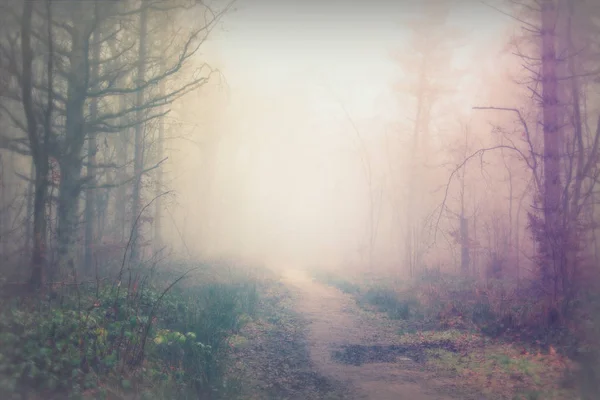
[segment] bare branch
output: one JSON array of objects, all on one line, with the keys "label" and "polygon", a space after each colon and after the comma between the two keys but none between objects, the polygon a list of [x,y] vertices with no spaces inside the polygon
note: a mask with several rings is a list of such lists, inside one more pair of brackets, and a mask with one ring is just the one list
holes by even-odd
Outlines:
[{"label": "bare branch", "polygon": [[169,158],[165,156],[165,158],[159,161],[159,162],[152,166],[143,170],[142,170],[140,174],[134,175],[127,179],[120,182],[100,185],[90,186],[90,188],[97,189],[105,189],[118,187],[129,183],[136,179],[140,176],[145,174],[157,168],[164,162]]},{"label": "bare branch", "polygon": [[484,153],[495,150],[502,149],[508,149],[512,151],[517,151],[525,161],[526,159],[522,152],[518,149],[514,147],[505,145],[498,145],[492,147],[479,149],[465,158],[451,173],[446,184],[444,197],[442,202],[435,226],[434,235],[434,243],[437,236],[437,232],[439,229],[439,225],[443,212],[446,208],[446,203],[452,179],[468,162],[475,157],[479,156],[483,157]]},{"label": "bare branch", "polygon": [[[214,13],[211,19],[203,26],[197,29],[190,35],[185,43],[176,63],[165,71],[144,82],[138,82],[135,88],[124,88],[108,87],[104,89],[96,91],[88,91],[88,97],[100,97],[109,95],[135,93],[139,91],[155,85],[162,80],[174,74],[179,71],[189,58],[193,56],[207,39],[208,35],[212,30],[222,15],[228,11],[233,3],[229,3],[223,10],[218,13]],[[194,43],[204,31],[206,33],[205,37],[201,39],[195,45]],[[207,66],[205,63],[202,67]]]},{"label": "bare branch", "polygon": [[480,3],[488,7],[493,9],[498,12],[510,18],[527,26],[531,28],[532,31],[539,33],[541,28],[537,26],[521,19],[492,5],[484,1],[480,1]]},{"label": "bare branch", "polygon": [[141,120],[136,120],[129,123],[123,124],[114,125],[106,122],[99,122],[93,126],[89,126],[85,129],[89,134],[106,133],[117,133],[122,131],[125,129],[133,127],[139,124],[144,124],[158,118],[165,116],[169,114],[170,110],[160,113],[150,115],[146,117]]},{"label": "bare branch", "polygon": [[24,2],[23,16],[21,23],[21,45],[22,67],[21,92],[22,102],[26,119],[27,126],[26,130],[30,143],[30,148],[36,161],[40,151],[40,146],[39,139],[37,135],[37,123],[33,109],[32,90],[32,64],[33,56],[31,46],[31,31],[33,6],[33,2]]},{"label": "bare branch", "polygon": [[529,151],[532,159],[531,164],[528,162],[526,157],[523,159],[526,160],[528,165],[533,172],[534,173],[537,187],[540,188],[541,184],[538,176],[537,175],[537,160],[533,145],[531,138],[530,131],[527,123],[520,110],[515,108],[497,107],[493,107],[490,106],[486,107],[473,107],[473,109],[480,110],[493,110],[506,111],[516,113],[521,124],[525,132],[527,142],[529,147]]}]

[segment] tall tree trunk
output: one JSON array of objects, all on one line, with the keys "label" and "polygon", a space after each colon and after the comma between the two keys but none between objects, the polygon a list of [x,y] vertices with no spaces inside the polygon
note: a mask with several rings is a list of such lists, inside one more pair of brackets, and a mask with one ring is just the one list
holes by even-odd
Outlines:
[{"label": "tall tree trunk", "polygon": [[80,190],[79,183],[81,170],[81,166],[76,164],[75,160],[71,159],[61,164],[61,177],[59,188],[59,193],[57,211],[57,244],[58,248],[57,261],[57,270],[52,273],[60,273],[66,268],[68,273],[75,272],[75,266],[77,238],[79,229]]},{"label": "tall tree trunk", "polygon": [[426,62],[423,58],[418,84],[419,90],[417,94],[416,114],[411,147],[408,192],[408,196],[406,208],[406,225],[405,248],[405,258],[409,271],[410,276],[413,276],[415,267],[418,262],[417,235],[417,229],[416,225],[418,220],[416,217],[415,203],[417,189],[416,184],[419,180],[417,176],[420,170],[419,165],[420,160],[419,155],[419,139],[421,128],[422,117],[424,106],[425,68]]},{"label": "tall tree trunk", "polygon": [[49,167],[48,163],[47,142],[48,134],[45,134],[46,140],[40,140],[38,128],[38,122],[34,114],[32,91],[33,86],[32,81],[33,54],[31,46],[31,30],[32,24],[33,2],[24,2],[23,14],[21,24],[21,48],[22,66],[21,89],[22,100],[27,126],[27,132],[31,149],[35,175],[33,214],[33,246],[32,250],[30,284],[34,287],[39,287],[45,283],[46,255],[46,210]]},{"label": "tall tree trunk", "polygon": [[[96,219],[97,215],[96,210],[96,189],[94,188],[96,184],[96,167],[97,143],[96,134],[92,133],[88,135],[87,162],[88,160],[87,172],[87,187],[85,197],[85,233],[84,256],[84,269],[89,272],[91,270],[93,262],[93,253],[96,230]],[[93,83],[97,80],[100,48],[100,35],[96,32],[93,37],[91,77]],[[90,103],[90,120],[96,119],[98,111],[98,103],[97,98],[93,97]]]},{"label": "tall tree trunk", "polygon": [[557,64],[555,45],[555,27],[557,19],[557,12],[555,0],[543,0],[541,11],[542,24],[541,28],[542,44],[542,81],[543,85],[542,98],[544,149],[543,165],[544,169],[544,191],[543,196],[544,208],[544,231],[546,239],[542,271],[542,277],[544,282],[553,294],[553,302],[558,299],[561,275],[563,270],[564,258],[563,230],[561,224],[560,208],[561,204],[560,161],[560,142],[558,120],[558,88],[556,72]]},{"label": "tall tree trunk", "polygon": [[31,240],[33,229],[33,198],[35,189],[35,168],[33,160],[31,160],[29,176],[30,180],[27,185],[26,196],[26,207],[25,230],[25,241],[24,250],[25,254],[31,254],[32,250],[31,245]]},{"label": "tall tree trunk", "polygon": [[32,268],[30,282],[33,286],[39,286],[45,283],[47,262],[47,243],[46,238],[47,228],[46,211],[48,187],[48,166],[43,164],[36,165],[35,178],[35,187],[33,207],[33,238],[32,261]]},{"label": "tall tree trunk", "polygon": [[[163,247],[162,232],[162,218],[163,206],[161,196],[163,189],[163,167],[159,166],[157,169],[155,199],[154,234],[154,243],[156,251],[160,251]],[[161,117],[159,121],[156,156],[158,163],[164,158],[164,117]],[[165,81],[163,78],[159,85],[160,96],[164,96],[165,92]],[[165,68],[164,61],[161,58],[160,67],[162,72]]]},{"label": "tall tree trunk", "polygon": [[60,165],[61,170],[60,190],[57,209],[58,219],[57,235],[58,239],[58,269],[67,267],[69,272],[75,272],[75,260],[79,223],[79,204],[81,189],[82,152],[86,134],[84,111],[89,81],[89,43],[93,21],[85,7],[87,3],[77,2],[72,6],[78,8],[74,10],[72,14],[83,17],[74,19],[74,24],[72,28],[72,44],[69,56],[70,64],[70,73],[68,79],[65,127],[65,138]]},{"label": "tall tree trunk", "polygon": [[573,189],[569,211],[564,217],[563,222],[568,229],[568,242],[565,257],[567,261],[565,267],[570,269],[563,272],[567,279],[563,288],[564,292],[570,292],[575,287],[567,287],[567,282],[571,283],[572,279],[576,279],[578,267],[578,259],[577,254],[580,249],[575,241],[575,237],[571,237],[580,221],[582,208],[581,197],[584,182],[587,174],[585,163],[596,157],[597,147],[592,146],[588,154],[588,160],[586,160],[586,151],[584,141],[584,128],[581,103],[580,85],[578,77],[580,73],[578,66],[578,51],[573,39],[573,28],[572,24],[575,10],[573,2],[569,0],[566,33],[567,51],[568,57],[567,66],[570,79],[570,93],[573,113],[571,121],[573,127],[574,141],[573,151],[576,155],[576,162]]},{"label": "tall tree trunk", "polygon": [[[115,213],[114,226],[119,239],[124,242],[127,238],[128,233],[127,216],[127,185],[121,184],[115,189]],[[129,145],[128,141],[130,130],[129,128],[123,128],[118,134],[118,143],[116,153],[117,163],[120,167],[117,173],[117,182],[124,182],[128,176],[127,172],[127,168]],[[119,96],[119,111],[125,110],[126,105],[126,96]],[[122,117],[120,124],[125,124],[125,117]]]},{"label": "tall tree trunk", "polygon": [[507,165],[507,170],[509,177],[509,198],[508,221],[509,225],[508,240],[508,247],[509,251],[513,251],[513,221],[514,221],[513,216],[513,180],[512,171]]},{"label": "tall tree trunk", "polygon": [[[461,274],[468,277],[471,260],[470,258],[469,235],[468,229],[469,225],[469,221],[466,215],[465,210],[466,177],[467,167],[465,164],[462,169],[460,193],[460,202],[459,231],[459,235],[461,247]],[[469,147],[469,128],[466,124],[464,131],[464,152],[461,158],[466,159]]]},{"label": "tall tree trunk", "polygon": [[534,180],[533,175],[528,182],[519,199],[516,215],[515,249],[516,253],[515,265],[517,278],[517,282],[519,285],[521,278],[521,252],[520,229],[520,217],[523,206],[524,199],[530,191],[530,187]]},{"label": "tall tree trunk", "polygon": [[[141,188],[142,174],[144,163],[144,131],[145,125],[141,122],[143,119],[143,111],[141,110],[144,100],[144,90],[138,90],[136,94],[136,106],[139,108],[136,112],[136,119],[138,122],[135,127],[134,170],[134,179],[132,201],[132,210],[131,249],[130,258],[132,262],[139,262],[140,258],[140,242],[141,224],[138,218],[141,208]],[[142,84],[145,78],[146,61],[147,17],[147,9],[144,7],[141,12],[140,17],[140,37],[137,74],[137,78],[138,84]]]},{"label": "tall tree trunk", "polygon": [[461,272],[463,276],[468,276],[470,271],[470,259],[469,238],[468,225],[469,223],[468,218],[465,217],[463,212],[460,218],[460,229],[461,251]]},{"label": "tall tree trunk", "polygon": [[463,169],[461,184],[460,203],[461,201],[461,210],[459,218],[460,222],[459,229],[459,235],[461,247],[461,274],[468,277],[470,264],[469,238],[468,225],[469,221],[465,213],[465,185],[466,171]]},{"label": "tall tree trunk", "polygon": [[8,204],[7,198],[8,198],[7,194],[8,184],[6,183],[5,168],[1,152],[0,154],[0,246],[2,246],[0,250],[0,254],[4,255],[8,254],[7,247],[7,241],[4,236],[5,228],[8,233],[8,230],[4,227],[7,225],[9,209]]},{"label": "tall tree trunk", "polygon": [[[472,266],[471,270],[474,277],[478,280],[481,278],[480,274],[480,270],[478,269],[479,261],[479,254],[480,250],[479,245],[473,253],[472,258]],[[473,216],[473,225],[472,234],[474,243],[478,243],[478,227],[477,214],[476,209],[474,209]]]}]

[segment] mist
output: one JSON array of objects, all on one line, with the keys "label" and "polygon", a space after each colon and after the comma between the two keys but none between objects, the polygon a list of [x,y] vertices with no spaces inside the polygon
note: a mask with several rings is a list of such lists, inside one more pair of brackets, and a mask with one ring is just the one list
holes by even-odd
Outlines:
[{"label": "mist", "polygon": [[600,350],[600,242],[598,218],[600,163],[600,6],[590,0],[477,1],[473,0],[382,1],[150,0],[5,0],[0,6],[0,305],[0,398],[229,399],[473,399],[598,399]]},{"label": "mist", "polygon": [[[368,263],[369,190],[375,192],[378,224],[375,256],[377,264],[399,267],[403,256],[393,226],[403,222],[394,216],[390,196],[405,195],[408,169],[404,168],[410,135],[401,133],[402,126],[409,130],[415,111],[415,99],[397,94],[393,86],[409,82],[403,75],[411,73],[393,58],[410,46],[411,29],[403,23],[419,12],[419,6],[408,2],[392,5],[387,2],[370,4],[304,3],[300,6],[284,2],[273,5],[262,2],[247,4],[240,2],[223,23],[226,28],[213,34],[207,54],[200,56],[202,60],[218,67],[223,77],[174,104],[171,124],[181,124],[177,132],[186,138],[170,141],[169,167],[178,201],[169,228],[169,242],[181,251],[183,242],[193,255],[249,257],[257,262],[301,266],[359,264]],[[486,95],[478,84],[491,67],[485,56],[474,58],[474,54],[500,54],[500,36],[511,22],[484,4],[467,3],[454,6],[447,25],[458,28],[463,34],[450,67],[466,70],[438,112],[440,121],[455,113],[468,115],[478,99]],[[448,142],[448,135],[441,126],[430,134],[441,142]],[[401,166],[390,172],[390,163]],[[365,176],[365,169],[370,169],[371,177]],[[440,179],[446,178],[444,171],[438,174]]]}]

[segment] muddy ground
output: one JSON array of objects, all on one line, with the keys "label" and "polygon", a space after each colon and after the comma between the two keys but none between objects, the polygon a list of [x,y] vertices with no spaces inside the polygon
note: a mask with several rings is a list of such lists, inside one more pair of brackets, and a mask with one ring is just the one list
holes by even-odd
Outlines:
[{"label": "muddy ground", "polygon": [[[398,342],[399,335],[391,322],[383,315],[364,311],[352,297],[334,288],[315,281],[304,271],[287,270],[273,287],[274,291],[266,297],[263,306],[263,318],[248,325],[238,343],[234,343],[237,372],[244,375],[248,384],[243,398],[249,399],[308,400],[316,399],[431,400],[469,399],[480,400],[485,399],[477,394],[458,393],[452,382],[435,376],[423,367],[424,349],[403,345]],[[451,343],[439,343],[435,345],[451,351]]]}]

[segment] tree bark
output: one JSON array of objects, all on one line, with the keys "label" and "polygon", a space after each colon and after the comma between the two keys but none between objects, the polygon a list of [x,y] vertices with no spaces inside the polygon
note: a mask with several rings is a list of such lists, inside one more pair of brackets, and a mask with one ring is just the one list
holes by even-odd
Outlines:
[{"label": "tree bark", "polygon": [[[87,272],[91,271],[93,260],[93,253],[95,237],[97,228],[96,223],[97,214],[96,209],[96,190],[94,187],[96,183],[96,163],[97,145],[96,134],[93,133],[88,135],[88,149],[87,183],[88,187],[85,196],[85,234],[84,257],[84,268]],[[93,83],[97,80],[98,72],[98,65],[100,49],[100,35],[96,32],[93,38],[91,78]],[[96,119],[98,112],[98,103],[97,98],[92,98],[90,104],[90,117],[92,120]]]},{"label": "tree bark", "polygon": [[[163,190],[163,166],[158,166],[156,176],[155,205],[154,228],[154,245],[156,251],[160,251],[163,247],[162,230],[162,207],[163,207],[161,194]],[[159,121],[157,142],[156,161],[159,162],[164,158],[164,132],[165,128],[164,121],[164,117],[161,117]],[[160,96],[164,96],[165,90],[165,83],[162,79],[159,85]],[[161,59],[160,68],[163,72],[165,68],[164,62]]]},{"label": "tree bark", "polygon": [[542,267],[542,277],[546,284],[553,294],[553,301],[557,300],[561,276],[564,266],[564,257],[563,230],[561,224],[560,208],[561,204],[560,153],[560,142],[558,120],[559,103],[558,98],[558,85],[556,73],[557,69],[555,28],[557,13],[556,5],[554,0],[544,0],[541,9],[542,24],[541,28],[542,44],[542,82],[543,86],[542,95],[544,150],[543,164],[544,168],[544,188],[543,201],[544,205],[545,255]]},{"label": "tree bark", "polygon": [[38,288],[45,283],[46,255],[46,209],[48,186],[48,154],[46,150],[46,141],[40,140],[37,121],[34,112],[32,89],[32,77],[33,55],[31,47],[31,36],[32,24],[33,2],[24,2],[23,14],[21,24],[21,49],[22,71],[21,88],[22,100],[27,126],[27,130],[32,156],[35,174],[33,214],[33,244],[31,256],[31,273],[29,282],[33,287]]},{"label": "tree bark", "polygon": [[[138,218],[141,208],[141,188],[142,174],[144,162],[144,131],[145,125],[141,122],[135,126],[134,171],[134,179],[132,201],[132,208],[131,249],[130,258],[133,263],[139,262],[140,258],[140,242],[141,224]],[[146,8],[143,8],[140,15],[140,36],[137,75],[137,79],[140,84],[145,80],[146,59],[147,13]],[[144,90],[138,90],[136,93],[136,105],[140,108],[136,113],[136,119],[142,122],[143,116],[143,111],[141,110],[144,100]]]},{"label": "tree bark", "polygon": [[[115,195],[116,202],[115,207],[115,215],[114,225],[117,236],[123,242],[127,240],[128,233],[127,214],[127,185],[120,185],[116,188]],[[117,164],[121,166],[117,172],[117,182],[123,182],[127,177],[127,164],[128,160],[127,157],[129,149],[129,141],[128,141],[130,130],[129,128],[123,128],[118,134],[118,146],[116,152]],[[119,97],[119,110],[125,109],[127,96],[124,95]],[[127,119],[122,116],[120,123],[125,124]]]},{"label": "tree bark", "polygon": [[89,44],[93,22],[89,16],[89,10],[85,10],[85,3],[77,2],[73,4],[73,15],[88,17],[75,18],[72,30],[72,44],[69,56],[70,64],[67,92],[65,130],[65,137],[60,161],[61,173],[60,190],[58,204],[58,227],[57,231],[58,249],[58,268],[68,267],[70,271],[75,271],[75,251],[79,221],[79,197],[81,190],[81,177],[82,163],[81,156],[86,135],[84,110],[89,82]]},{"label": "tree bark", "polygon": [[33,229],[33,201],[35,189],[35,168],[33,160],[31,160],[30,170],[29,175],[30,181],[27,185],[26,196],[26,206],[25,229],[25,241],[24,250],[25,254],[32,254],[32,250],[31,241]]},{"label": "tree bark", "polygon": [[419,164],[420,160],[419,155],[419,138],[421,129],[422,115],[424,106],[425,70],[426,63],[425,58],[423,58],[419,77],[417,98],[415,122],[411,147],[409,179],[408,190],[408,196],[406,208],[406,225],[405,248],[405,258],[409,271],[410,276],[413,276],[416,265],[419,261],[418,256],[419,249],[417,248],[418,244],[417,235],[415,201],[417,189],[416,184],[419,180],[417,175],[420,171]]},{"label": "tree bark", "polygon": [[47,228],[46,211],[48,187],[48,168],[46,163],[46,167],[40,166],[36,167],[35,180],[35,189],[33,209],[33,237],[32,260],[32,269],[29,283],[33,286],[38,287],[44,284],[46,276],[47,258],[46,250],[47,250],[46,234]]}]

